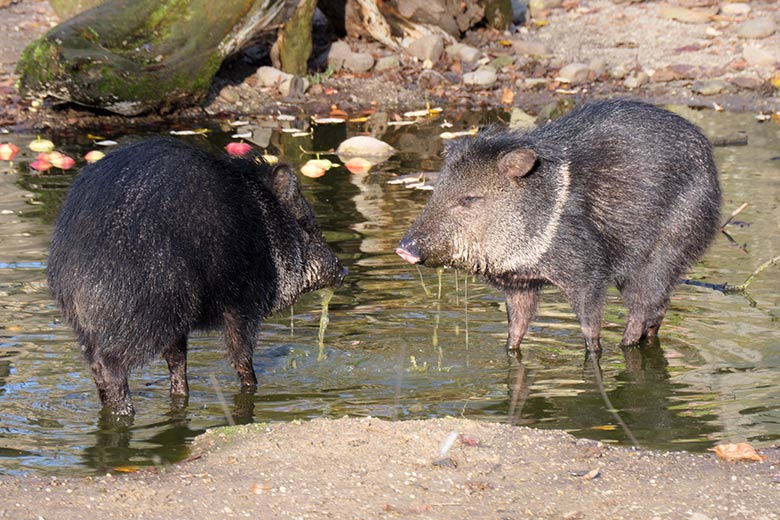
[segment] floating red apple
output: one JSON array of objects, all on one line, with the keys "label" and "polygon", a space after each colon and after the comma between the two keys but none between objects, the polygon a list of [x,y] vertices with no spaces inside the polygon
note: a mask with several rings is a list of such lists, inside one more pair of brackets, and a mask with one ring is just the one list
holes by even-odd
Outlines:
[{"label": "floating red apple", "polygon": [[19,153],[19,148],[12,143],[4,143],[0,145],[0,160],[9,161],[13,160],[15,156]]},{"label": "floating red apple", "polygon": [[251,150],[251,146],[244,142],[231,142],[226,145],[225,148],[228,154],[236,156],[243,156]]}]

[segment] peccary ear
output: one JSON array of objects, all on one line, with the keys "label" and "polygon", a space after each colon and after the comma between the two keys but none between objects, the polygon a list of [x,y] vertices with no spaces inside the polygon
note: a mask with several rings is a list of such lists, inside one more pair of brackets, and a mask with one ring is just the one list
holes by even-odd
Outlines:
[{"label": "peccary ear", "polygon": [[513,150],[501,156],[498,162],[498,166],[501,172],[508,178],[519,178],[528,174],[533,168],[537,159],[537,155],[535,151],[531,149],[523,148]]},{"label": "peccary ear", "polygon": [[291,168],[282,164],[273,167],[270,176],[271,181],[270,186],[273,192],[279,200],[284,201],[290,200],[296,196],[297,192],[297,178]]}]

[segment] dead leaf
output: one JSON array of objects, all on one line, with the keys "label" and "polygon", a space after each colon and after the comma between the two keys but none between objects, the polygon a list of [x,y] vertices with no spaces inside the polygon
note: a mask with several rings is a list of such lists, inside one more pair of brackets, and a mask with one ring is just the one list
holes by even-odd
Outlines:
[{"label": "dead leaf", "polygon": [[597,478],[600,477],[600,468],[597,468],[590,471],[581,477],[583,481],[584,480],[592,480]]},{"label": "dead leaf", "polygon": [[780,72],[778,72],[774,74],[770,80],[770,84],[775,88],[780,90]]},{"label": "dead leaf", "polygon": [[514,91],[512,89],[508,88],[504,88],[503,92],[501,96],[501,103],[504,105],[511,105],[513,102],[515,95]]},{"label": "dead leaf", "polygon": [[273,488],[269,485],[264,483],[254,483],[250,488],[251,492],[254,494],[262,494],[271,490]]},{"label": "dead leaf", "polygon": [[347,119],[349,117],[348,116],[347,112],[333,105],[329,114],[329,117],[334,118],[338,117],[341,118]]},{"label": "dead leaf", "polygon": [[714,448],[710,449],[710,451],[714,451],[719,458],[729,461],[735,461],[748,460],[761,462],[767,458],[757,453],[755,449],[748,443],[737,443],[735,444],[727,444],[719,445]]},{"label": "dead leaf", "polygon": [[112,469],[113,470],[120,473],[131,473],[138,472],[141,468],[137,466],[117,466]]},{"label": "dead leaf", "polygon": [[458,438],[462,444],[469,446],[480,446],[480,441],[476,437],[466,434],[459,434]]}]

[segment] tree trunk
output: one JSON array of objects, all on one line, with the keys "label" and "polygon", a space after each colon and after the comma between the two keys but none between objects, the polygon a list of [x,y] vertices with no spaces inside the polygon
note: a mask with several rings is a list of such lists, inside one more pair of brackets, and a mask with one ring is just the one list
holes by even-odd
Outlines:
[{"label": "tree trunk", "polygon": [[99,6],[84,12],[56,27],[25,49],[17,67],[22,93],[52,96],[63,100],[127,115],[136,115],[153,110],[167,111],[177,106],[196,104],[205,97],[213,78],[224,58],[237,51],[263,29],[274,29],[289,18],[302,0],[123,0],[109,0]]},{"label": "tree trunk", "polygon": [[317,4],[317,0],[301,0],[300,4],[291,17],[280,31],[275,44],[278,50],[281,69],[285,72],[298,76],[304,76],[308,73],[307,63],[312,51],[312,20]]}]

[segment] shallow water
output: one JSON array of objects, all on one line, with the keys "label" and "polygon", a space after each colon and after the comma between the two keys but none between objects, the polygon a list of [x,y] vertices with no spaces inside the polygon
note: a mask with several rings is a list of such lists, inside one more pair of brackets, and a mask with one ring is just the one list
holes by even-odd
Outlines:
[{"label": "shallow water", "polygon": [[[255,395],[240,392],[234,371],[223,357],[219,333],[194,333],[190,342],[190,397],[187,405],[171,406],[165,364],[162,360],[131,374],[130,385],[138,414],[130,425],[101,418],[98,397],[71,333],[48,296],[45,280],[46,253],[53,220],[71,175],[30,175],[29,136],[1,136],[26,148],[7,175],[8,163],[0,164],[0,366],[0,474],[82,475],[171,462],[187,457],[189,441],[205,429],[234,421],[238,423],[369,415],[391,419],[413,419],[453,415],[546,428],[563,428],[577,435],[630,445],[629,436],[609,409],[613,408],[642,447],[701,450],[723,441],[748,441],[760,447],[780,440],[780,265],[767,268],[749,287],[748,296],[680,285],[661,331],[660,342],[624,352],[617,347],[626,314],[615,291],[610,294],[603,336],[601,375],[585,360],[579,326],[559,291],[546,288],[538,317],[523,344],[521,361],[504,354],[505,312],[502,296],[475,279],[445,270],[440,279],[436,270],[408,266],[392,251],[430,193],[387,184],[396,175],[437,169],[442,117],[413,126],[379,129],[379,136],[403,152],[368,175],[351,175],[340,167],[321,178],[303,181],[328,240],[351,271],[329,304],[329,325],[319,345],[320,293],[305,295],[292,309],[267,320],[262,329],[254,363],[261,384]],[[728,227],[729,234],[747,253],[721,236],[689,276],[697,281],[740,283],[767,259],[780,255],[780,126],[746,115],[684,111],[714,138],[745,132],[750,145],[715,149],[724,191],[724,215],[746,201],[751,205],[735,219],[750,225]],[[300,150],[325,150],[363,129],[361,125],[316,126],[313,137],[295,137],[268,129],[277,122],[256,131],[269,139],[269,150],[298,165],[306,159]],[[81,156],[90,146],[89,138],[69,139],[60,150]],[[492,119],[495,115],[459,117],[455,130]],[[230,138],[216,129],[208,138],[219,147]],[[106,135],[123,143],[138,136]]]}]

